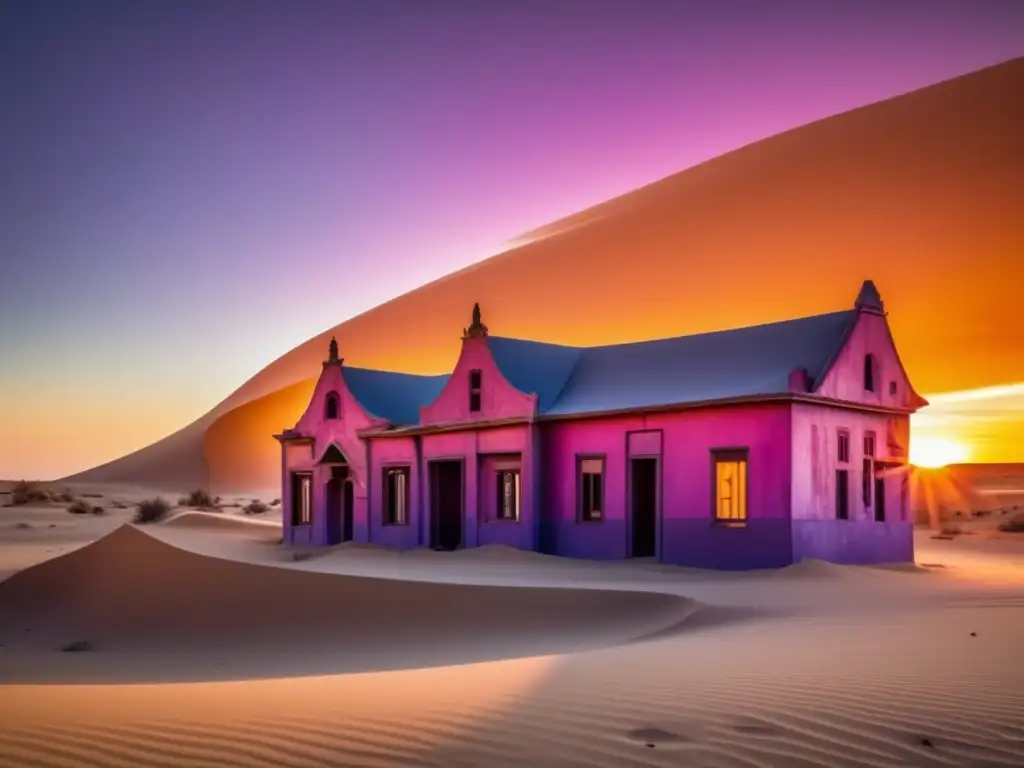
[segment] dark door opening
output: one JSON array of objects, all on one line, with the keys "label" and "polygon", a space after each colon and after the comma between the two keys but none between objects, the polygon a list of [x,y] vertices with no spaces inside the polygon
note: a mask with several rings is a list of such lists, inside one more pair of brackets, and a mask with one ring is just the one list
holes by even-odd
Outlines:
[{"label": "dark door opening", "polygon": [[884,522],[886,518],[885,495],[885,481],[883,477],[876,477],[874,483],[874,499],[875,521]]},{"label": "dark door opening", "polygon": [[430,464],[431,518],[431,545],[434,549],[453,550],[457,549],[462,545],[463,491],[462,461],[437,461]]},{"label": "dark door opening", "polygon": [[353,541],[354,506],[354,485],[352,479],[346,479],[344,482],[342,507],[343,511],[342,536],[343,541]]},{"label": "dark door opening", "polygon": [[352,540],[352,505],[350,497],[351,491],[351,482],[347,480],[348,474],[348,467],[331,467],[331,478],[326,485],[326,506],[327,540],[328,546]]},{"label": "dark door opening", "polygon": [[657,459],[651,458],[631,459],[631,503],[632,557],[652,557],[656,555],[657,478]]}]

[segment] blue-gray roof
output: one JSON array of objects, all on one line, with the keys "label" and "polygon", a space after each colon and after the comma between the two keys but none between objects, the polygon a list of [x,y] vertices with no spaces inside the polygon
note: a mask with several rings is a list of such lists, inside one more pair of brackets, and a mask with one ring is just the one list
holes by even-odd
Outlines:
[{"label": "blue-gray roof", "polygon": [[349,391],[369,415],[385,419],[396,425],[410,425],[418,423],[420,416],[420,408],[434,401],[441,392],[450,377],[446,375],[427,376],[357,368],[345,366],[343,370],[344,379]]},{"label": "blue-gray roof", "polygon": [[659,340],[581,348],[495,337],[488,338],[496,364],[511,384],[524,393],[537,393],[539,414],[564,415],[613,411],[785,393],[789,391],[789,377],[794,369],[805,368],[813,381],[817,381],[840,349],[857,315],[855,309],[757,326]]},{"label": "blue-gray roof", "polygon": [[495,363],[506,380],[521,392],[538,395],[538,412],[543,413],[553,405],[563,390],[574,370],[584,350],[580,348],[502,337],[488,337],[488,345]]}]

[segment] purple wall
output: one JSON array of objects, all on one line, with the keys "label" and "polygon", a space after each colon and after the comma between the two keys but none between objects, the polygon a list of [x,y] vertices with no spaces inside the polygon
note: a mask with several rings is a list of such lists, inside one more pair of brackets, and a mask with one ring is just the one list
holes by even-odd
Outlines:
[{"label": "purple wall", "polygon": [[[546,479],[545,508],[550,511],[542,523],[542,548],[553,554],[601,559],[617,559],[631,556],[632,534],[629,513],[629,459],[655,455],[659,460],[660,512],[657,523],[657,546],[661,561],[688,566],[718,568],[749,568],[781,566],[791,561],[791,531],[789,518],[790,418],[787,404],[693,410],[688,412],[596,420],[556,422],[544,425],[543,446]],[[745,447],[749,452],[748,500],[750,514],[745,528],[723,528],[714,522],[712,476],[712,449]],[[577,503],[577,456],[603,456],[605,460],[605,516],[601,522],[579,522]]]}]

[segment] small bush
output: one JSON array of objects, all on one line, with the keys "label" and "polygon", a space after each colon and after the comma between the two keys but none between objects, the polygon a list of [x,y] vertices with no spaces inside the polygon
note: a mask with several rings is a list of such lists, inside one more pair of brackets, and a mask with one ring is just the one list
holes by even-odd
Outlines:
[{"label": "small bush", "polygon": [[269,507],[259,500],[253,500],[243,508],[243,514],[250,515],[263,514],[269,511]]},{"label": "small bush", "polygon": [[83,499],[75,500],[70,506],[67,507],[67,511],[72,514],[83,515],[92,513],[93,509],[92,505],[91,505]]},{"label": "small bush", "polygon": [[963,530],[959,524],[951,524],[947,523],[942,525],[940,532],[942,535],[949,536],[956,536],[962,534]]},{"label": "small bush", "polygon": [[159,497],[142,501],[137,506],[134,522],[138,524],[143,524],[160,521],[171,511],[171,505],[164,499]]},{"label": "small bush", "polygon": [[998,529],[1003,532],[1020,533],[1024,533],[1024,514],[1017,514],[1010,518],[1011,519],[1001,521],[998,526]]},{"label": "small bush", "polygon": [[26,481],[22,480],[14,484],[11,490],[11,506],[27,505],[33,503],[40,503],[50,501],[50,495],[46,490],[39,488],[35,485]]},{"label": "small bush", "polygon": [[275,499],[271,502],[270,506],[273,507],[279,506],[281,504],[281,500],[279,499]]},{"label": "small bush", "polygon": [[197,489],[179,501],[179,506],[182,506],[199,509],[210,509],[215,507],[219,501],[219,497],[213,497],[209,492],[204,489]]}]

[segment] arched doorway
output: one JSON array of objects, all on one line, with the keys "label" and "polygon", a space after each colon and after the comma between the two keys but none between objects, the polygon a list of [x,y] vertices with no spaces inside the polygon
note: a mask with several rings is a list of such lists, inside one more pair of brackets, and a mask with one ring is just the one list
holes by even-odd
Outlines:
[{"label": "arched doorway", "polygon": [[330,466],[330,476],[325,485],[326,527],[326,543],[331,546],[353,539],[353,493],[351,473],[346,457],[335,444],[331,444],[319,462]]}]

